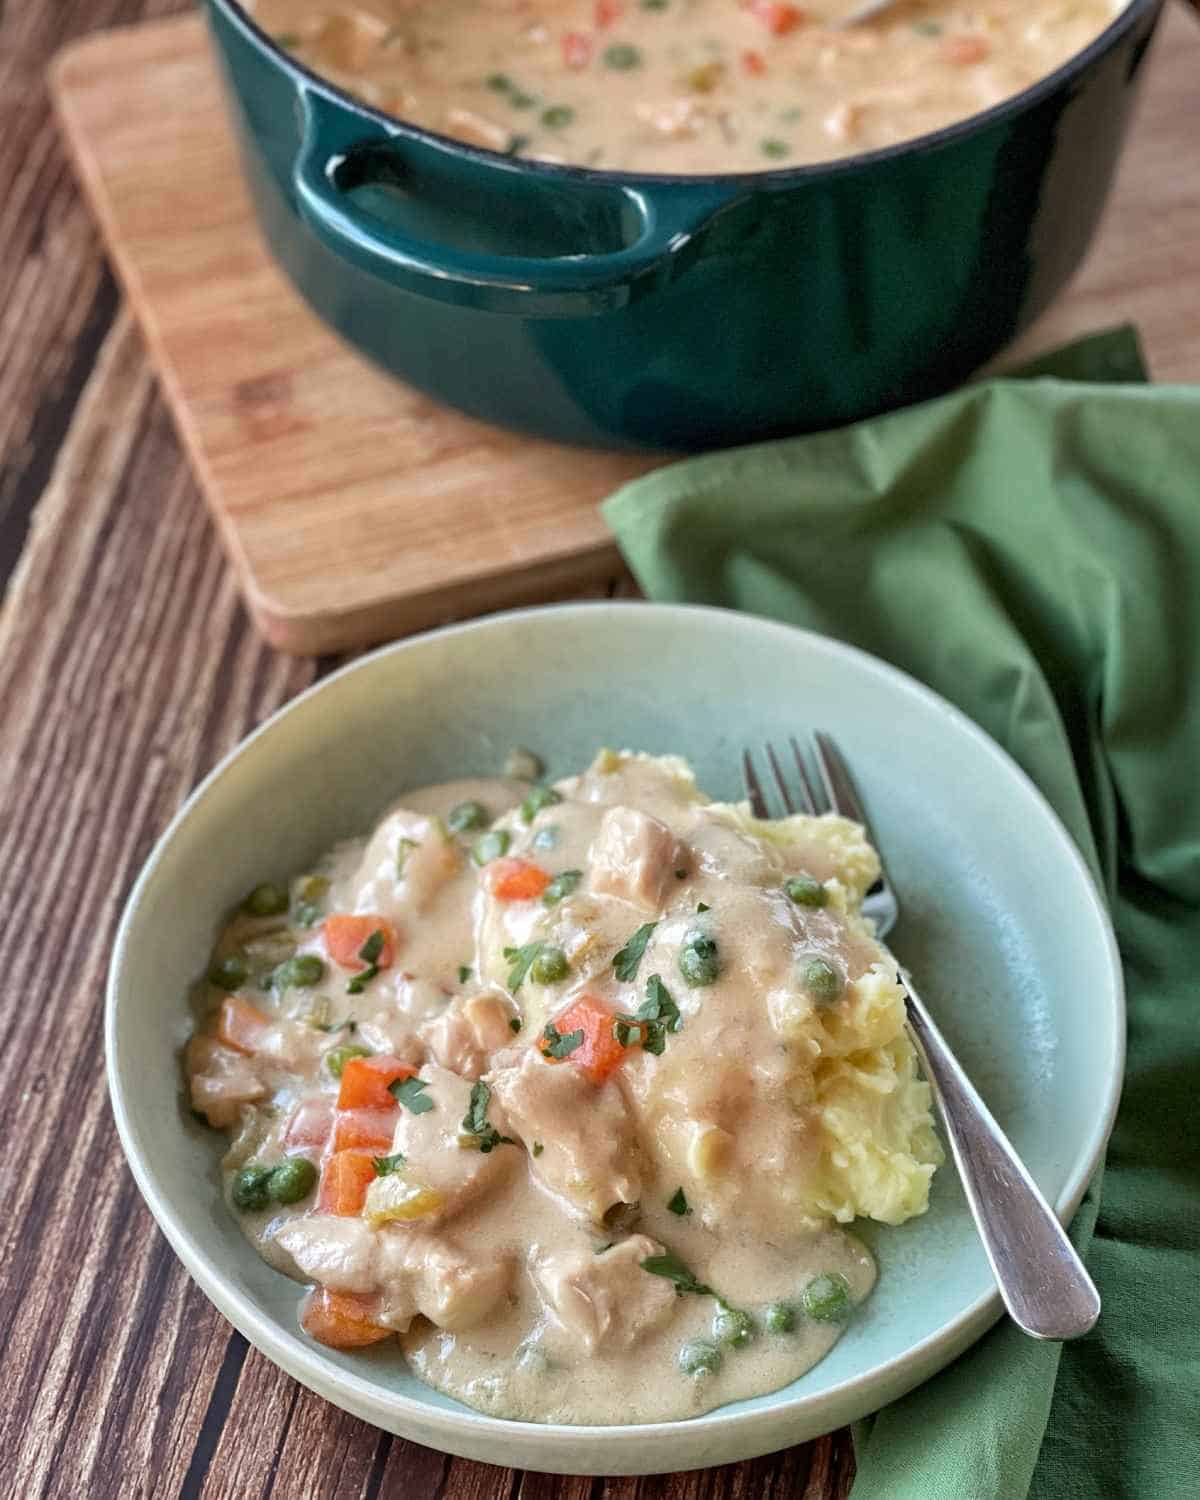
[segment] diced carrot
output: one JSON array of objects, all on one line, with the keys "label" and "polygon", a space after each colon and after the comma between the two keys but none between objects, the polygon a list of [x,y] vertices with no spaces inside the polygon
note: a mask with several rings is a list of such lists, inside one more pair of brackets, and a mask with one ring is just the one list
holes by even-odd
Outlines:
[{"label": "diced carrot", "polygon": [[[597,997],[586,994],[556,1018],[552,1025],[563,1037],[577,1031],[583,1031],[583,1041],[566,1057],[595,1083],[603,1083],[623,1060],[627,1050],[613,1035],[614,1015]],[[547,1044],[544,1037],[541,1046],[544,1054]]]},{"label": "diced carrot", "polygon": [[361,950],[375,931],[383,933],[383,945],[379,956],[375,961],[379,968],[387,968],[394,962],[397,945],[397,937],[394,927],[387,919],[377,915],[334,914],[326,918],[323,924],[323,933],[327,952],[332,960],[345,967],[360,970],[366,967],[366,962],[360,956]]},{"label": "diced carrot", "polygon": [[323,1148],[328,1140],[334,1121],[333,1107],[327,1097],[306,1098],[297,1106],[285,1128],[284,1137],[284,1147],[301,1146]]},{"label": "diced carrot", "polygon": [[591,39],[585,33],[569,32],[562,37],[561,46],[564,65],[568,68],[578,70],[585,68],[590,60],[593,48]]},{"label": "diced carrot", "polygon": [[970,35],[960,35],[947,38],[942,45],[941,51],[945,59],[951,63],[962,66],[972,65],[986,60],[990,54],[990,43],[986,38]]},{"label": "diced carrot", "polygon": [[362,1109],[389,1109],[395,1106],[394,1097],[388,1092],[389,1084],[413,1075],[416,1070],[393,1056],[386,1055],[350,1058],[343,1066],[338,1101],[339,1110]]},{"label": "diced carrot", "polygon": [[343,1216],[352,1216],[361,1213],[369,1185],[377,1177],[371,1155],[354,1150],[344,1150],[332,1154],[325,1164],[321,1179],[318,1197],[318,1211]]},{"label": "diced carrot", "polygon": [[487,866],[487,881],[492,894],[500,901],[520,901],[537,899],[550,883],[550,876],[535,863],[519,858],[501,858],[493,861]]},{"label": "diced carrot", "polygon": [[238,996],[232,994],[223,1001],[220,1010],[217,1035],[222,1043],[244,1054],[252,1055],[262,1047],[271,1028],[271,1021],[263,1012]]},{"label": "diced carrot", "polygon": [[363,1347],[380,1341],[390,1336],[393,1331],[375,1322],[376,1305],[374,1299],[317,1287],[305,1298],[300,1323],[311,1337],[330,1347],[343,1349]]},{"label": "diced carrot", "polygon": [[347,1109],[338,1111],[333,1126],[333,1152],[353,1149],[369,1151],[378,1154],[386,1154],[391,1149],[399,1107],[394,1105],[391,1109]]},{"label": "diced carrot", "polygon": [[749,49],[742,52],[741,58],[744,71],[752,76],[762,76],[768,71],[767,62],[761,53]]},{"label": "diced carrot", "polygon": [[595,0],[594,11],[594,23],[597,29],[604,29],[609,26],[623,15],[625,7],[621,0]]},{"label": "diced carrot", "polygon": [[755,17],[761,21],[773,35],[780,36],[789,33],[808,19],[806,12],[798,6],[788,3],[777,3],[777,0],[749,0],[748,8]]}]

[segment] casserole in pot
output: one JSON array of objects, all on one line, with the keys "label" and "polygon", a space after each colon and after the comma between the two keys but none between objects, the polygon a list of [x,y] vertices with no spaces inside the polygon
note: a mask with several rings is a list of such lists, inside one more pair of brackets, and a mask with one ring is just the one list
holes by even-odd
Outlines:
[{"label": "casserole in pot", "polygon": [[255,24],[236,0],[209,0],[210,17],[233,95],[251,193],[272,250],[315,311],[373,360],[427,393],[487,421],[565,441],[639,448],[695,449],[832,426],[947,390],[995,353],[1043,309],[1078,264],[1091,240],[1113,172],[1160,0],[1134,0],[1092,43],[1038,83],[987,110],[916,139],[840,159],[766,171],[680,175],[599,169],[534,160],[454,139],[385,114],[321,78]]}]

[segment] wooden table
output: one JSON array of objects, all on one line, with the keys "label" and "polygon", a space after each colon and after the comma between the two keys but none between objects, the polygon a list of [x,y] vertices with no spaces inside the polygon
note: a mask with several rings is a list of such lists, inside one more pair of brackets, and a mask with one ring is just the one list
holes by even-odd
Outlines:
[{"label": "wooden table", "polygon": [[[0,1238],[0,1446],[8,1495],[51,1496],[401,1497],[405,1500],[640,1496],[831,1500],[848,1492],[854,1462],[847,1432],[746,1465],[655,1480],[562,1480],[457,1461],[380,1433],[311,1395],[250,1349],[190,1282],[145,1210],[118,1150],[102,1073],[101,994],[112,935],[127,890],[158,834],[193,785],[250,728],[334,664],[276,656],[252,635],[129,315],[120,299],[52,122],[41,75],[53,50],[82,31],[181,9],[179,0],[10,0],[0,18],[0,244],[0,579],[11,579],[0,623],[0,973],[3,977],[0,1077],[3,1203]],[[1129,314],[1142,324],[1160,378],[1197,378],[1174,356],[1172,313],[1130,285],[1119,300],[1095,286],[1094,322]],[[1145,253],[1190,258],[1194,244],[1156,248],[1150,237]]]}]

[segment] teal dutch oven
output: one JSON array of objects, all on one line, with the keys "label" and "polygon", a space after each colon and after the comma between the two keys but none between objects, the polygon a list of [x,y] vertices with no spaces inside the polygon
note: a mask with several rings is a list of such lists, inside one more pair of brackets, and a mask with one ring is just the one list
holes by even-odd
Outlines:
[{"label": "teal dutch oven", "polygon": [[315,312],[365,355],[409,384],[486,422],[578,444],[673,450],[708,448],[837,425],[942,392],[967,377],[1035,318],[1077,267],[1093,235],[1121,148],[1140,73],[1163,0],[1135,0],[1088,49],[1023,93],[960,124],[895,147],[828,164],[750,174],[681,177],[597,171],[515,160],[414,127],[373,109],[313,74],[258,29],[235,0],[207,0],[234,107],[246,175],[260,223],[276,257]]}]

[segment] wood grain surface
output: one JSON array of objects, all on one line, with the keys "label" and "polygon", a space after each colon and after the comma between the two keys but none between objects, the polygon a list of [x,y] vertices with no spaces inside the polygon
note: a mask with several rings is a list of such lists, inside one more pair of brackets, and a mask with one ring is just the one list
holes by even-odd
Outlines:
[{"label": "wood grain surface", "polygon": [[[255,227],[201,19],[186,17],[89,38],[71,47],[55,65],[55,91],[75,159],[163,376],[167,393],[256,622],[275,646],[304,653],[360,646],[457,615],[552,596],[612,575],[619,563],[596,503],[618,483],[654,465],[652,459],[558,447],[484,427],[375,372],[321,324],[270,260]],[[1200,29],[1175,7],[1169,14],[1103,230],[1080,277],[1002,362],[1027,356],[1125,315],[1139,322],[1157,378],[1193,378],[1200,370],[1200,325],[1176,315],[1181,284],[1200,294],[1194,247],[1200,242],[1200,173],[1180,166],[1194,161],[1200,121],[1195,81],[1200,71]]]},{"label": "wood grain surface", "polygon": [[[132,315],[123,308],[62,149],[41,78],[50,56],[71,35],[181,9],[173,0],[10,0],[0,7],[0,563],[8,587],[0,622],[0,1202],[0,1496],[92,1499],[186,1497],[376,1500],[840,1500],[848,1491],[854,1464],[846,1432],[748,1464],[699,1473],[632,1480],[563,1480],[458,1461],[384,1435],[309,1394],[248,1347],[191,1283],[149,1217],[121,1158],[104,1091],[101,1012],[104,974],[119,912],[139,865],[189,789],[245,732],[334,663],[277,656],[254,633],[161,398]],[[1107,320],[1129,310],[1116,295],[1103,310]]]}]

